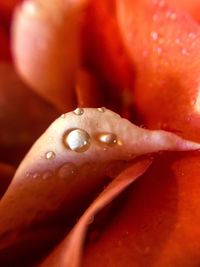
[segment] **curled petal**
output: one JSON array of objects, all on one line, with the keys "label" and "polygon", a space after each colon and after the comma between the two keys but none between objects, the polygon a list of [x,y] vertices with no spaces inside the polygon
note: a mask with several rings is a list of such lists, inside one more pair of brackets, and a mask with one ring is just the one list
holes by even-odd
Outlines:
[{"label": "curled petal", "polygon": [[[68,220],[75,210],[80,209],[80,202],[89,196],[102,185],[105,184],[105,177],[109,175],[108,171],[110,164],[118,166],[120,162],[129,162],[138,156],[159,151],[168,150],[193,150],[200,149],[200,144],[184,140],[174,134],[163,131],[152,131],[140,128],[134,125],[126,119],[122,119],[118,114],[104,108],[94,109],[90,108],[80,109],[67,113],[63,115],[54,122],[38,140],[33,146],[19,167],[6,193],[0,203],[0,251],[0,259],[5,255],[10,255],[5,253],[19,242],[25,243],[32,240],[37,241],[42,239],[46,241],[41,234],[41,228],[46,229],[45,225],[49,225],[49,218],[56,218],[61,221]],[[63,210],[66,210],[67,205],[67,210],[63,216]],[[33,248],[37,244],[31,243]]]},{"label": "curled petal", "polygon": [[36,0],[37,1],[28,0],[23,3],[16,11],[13,24],[13,49],[15,62],[18,70],[22,77],[39,93],[54,104],[61,110],[71,110],[76,104],[74,89],[76,71],[79,66],[80,54],[80,40],[79,31],[82,14],[85,5],[87,1],[62,1],[50,1]]},{"label": "curled petal", "polygon": [[132,165],[124,171],[109,184],[108,186],[91,205],[86,211],[75,226],[69,235],[64,240],[46,260],[42,263],[41,267],[50,266],[54,267],[58,266],[63,267],[67,266],[70,267],[79,267],[81,262],[81,257],[83,246],[84,238],[88,227],[89,227],[91,219],[102,209],[120,194],[124,190],[140,176],[146,171],[151,164],[152,160],[142,160]]}]

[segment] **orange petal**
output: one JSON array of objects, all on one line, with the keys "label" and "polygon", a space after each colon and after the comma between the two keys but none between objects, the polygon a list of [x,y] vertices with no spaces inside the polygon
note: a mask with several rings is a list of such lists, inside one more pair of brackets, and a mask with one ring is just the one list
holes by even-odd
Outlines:
[{"label": "orange petal", "polygon": [[80,53],[80,41],[79,30],[81,22],[82,13],[87,1],[82,0],[66,2],[54,0],[49,3],[49,1],[37,0],[27,0],[16,11],[13,24],[12,45],[16,65],[19,72],[24,79],[30,85],[39,93],[58,107],[62,111],[70,110],[76,106],[76,101],[74,89],[76,72],[79,67]]},{"label": "orange petal", "polygon": [[130,166],[117,177],[105,189],[99,196],[90,206],[85,212],[79,220],[71,232],[64,240],[50,255],[41,265],[41,267],[50,266],[54,267],[58,266],[63,267],[67,266],[70,267],[79,267],[81,263],[81,256],[83,248],[83,243],[85,238],[86,232],[88,228],[91,223],[91,218],[93,219],[96,214],[107,205],[114,199],[132,183],[148,169],[152,162],[151,160],[140,160],[140,161]]}]

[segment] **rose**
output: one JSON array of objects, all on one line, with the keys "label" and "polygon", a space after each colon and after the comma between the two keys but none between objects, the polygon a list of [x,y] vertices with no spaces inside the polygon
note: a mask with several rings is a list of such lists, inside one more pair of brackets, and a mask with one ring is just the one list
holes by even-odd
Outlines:
[{"label": "rose", "polygon": [[[129,199],[125,208],[121,210],[122,214],[118,214],[117,218],[119,222],[117,227],[113,227],[110,232],[106,230],[106,234],[102,234],[102,237],[99,241],[89,247],[93,251],[97,250],[97,253],[89,253],[89,259],[86,255],[84,258],[88,265],[94,266],[94,257],[98,257],[98,251],[102,251],[102,238],[103,238],[103,246],[112,249],[106,250],[96,264],[102,260],[101,266],[106,264],[106,258],[109,257],[110,259],[109,265],[113,264],[113,267],[117,265],[122,266],[132,264],[132,260],[139,264],[144,261],[147,264],[155,260],[160,266],[167,265],[170,261],[174,266],[181,265],[185,265],[190,264],[187,266],[198,264],[198,233],[194,228],[191,234],[191,223],[194,219],[198,221],[198,215],[194,216],[193,210],[198,204],[198,199],[196,196],[195,185],[198,184],[198,180],[190,179],[191,183],[190,189],[187,179],[193,176],[190,169],[192,169],[196,178],[198,174],[198,153],[186,156],[182,160],[179,155],[163,155],[145,177],[150,178],[155,175],[159,178],[158,172],[163,169],[161,167],[164,162],[167,162],[165,170],[172,168],[173,172],[177,177],[178,185],[182,192],[187,191],[187,195],[181,194],[177,198],[176,185],[169,182],[171,175],[166,171],[166,177],[163,179],[159,188],[161,188],[163,183],[170,183],[163,190],[163,194],[159,195],[155,202],[157,192],[156,187],[150,189],[156,192],[149,193],[149,198],[145,195],[143,199],[150,200],[152,195],[154,195],[151,206],[152,212],[148,213],[148,210],[141,208],[139,202],[144,191],[148,191],[147,179],[145,179],[144,188],[138,196],[138,202],[133,201],[133,205],[129,205],[132,201]],[[18,66],[21,72],[28,82],[36,89],[46,95],[48,91],[48,71],[45,79],[45,70],[44,73],[44,81],[42,85],[46,84],[46,92],[43,87],[39,85],[37,89],[38,79],[38,70],[32,78],[29,71],[25,72],[20,66],[18,57]],[[102,76],[109,77],[109,71],[104,64],[104,61],[100,59],[96,63]],[[60,66],[58,61],[53,67],[47,70],[56,75],[54,81],[59,81],[59,75],[60,71],[54,71],[55,66]],[[59,106],[60,101],[57,101],[58,97],[52,96],[50,91],[48,98]],[[122,75],[122,77],[118,76],[119,84],[126,84],[127,76]],[[183,232],[188,239],[193,242],[186,243],[179,239]],[[16,243],[15,248],[17,253],[25,251],[25,248],[21,249]],[[113,73],[120,73],[120,63],[119,68],[113,69]],[[177,214],[177,201],[181,209],[181,213]],[[169,189],[169,197],[166,199],[164,192]],[[141,257],[141,250],[147,256],[145,260]],[[27,66],[33,69],[31,60],[29,60]],[[107,241],[116,235],[114,243]],[[136,210],[135,215],[131,214],[134,204]],[[116,251],[120,251],[120,259],[116,256]],[[51,48],[49,54],[49,62],[52,63],[51,59]],[[88,94],[86,93],[80,98],[84,100]],[[101,49],[103,51],[109,50],[109,46]],[[139,236],[138,237],[135,249],[135,236]],[[108,225],[108,219],[104,219],[105,225]],[[115,57],[111,56],[109,61],[112,62]],[[131,224],[132,221],[140,223],[135,223],[136,227]],[[118,248],[114,245],[118,239]],[[120,86],[117,94],[121,95]],[[190,210],[188,207],[186,201],[190,203]],[[161,200],[161,204],[158,206],[157,201]],[[53,229],[49,232],[46,228],[46,233],[51,233]],[[172,235],[171,228],[175,228]],[[151,114],[149,112],[149,118],[152,118]],[[143,224],[144,229],[139,228]],[[159,229],[159,237],[156,230]],[[128,106],[124,105],[126,111]],[[133,193],[134,198],[137,191]],[[170,232],[172,237],[168,238]],[[12,255],[14,259],[14,254],[12,249]],[[166,216],[169,221],[166,223]],[[108,55],[113,55],[109,51]],[[31,78],[36,80],[31,82]],[[25,163],[30,165],[30,161]],[[116,83],[110,79],[110,82]],[[43,58],[39,58],[40,62]],[[38,68],[42,65],[38,64]],[[138,101],[143,98],[141,96]],[[127,242],[129,245],[127,250]],[[160,251],[163,246],[162,253]],[[50,48],[55,47],[50,45]],[[136,66],[140,65],[137,62]],[[81,88],[86,88],[85,85]],[[81,95],[82,90],[79,90]],[[178,251],[181,254],[177,255]],[[127,68],[129,73],[129,66]],[[179,178],[181,175],[181,182]],[[125,214],[127,210],[128,215]],[[45,231],[42,232],[44,236]],[[134,249],[134,255],[132,255]]]}]

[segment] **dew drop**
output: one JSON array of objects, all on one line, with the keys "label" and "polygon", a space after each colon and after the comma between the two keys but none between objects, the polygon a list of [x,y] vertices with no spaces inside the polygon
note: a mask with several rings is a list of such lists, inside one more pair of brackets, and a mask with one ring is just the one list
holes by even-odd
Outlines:
[{"label": "dew drop", "polygon": [[65,118],[65,114],[62,114],[61,117],[63,120]]},{"label": "dew drop", "polygon": [[52,172],[48,171],[47,171],[43,173],[42,177],[45,181],[46,180],[52,177]]},{"label": "dew drop", "polygon": [[55,154],[53,151],[49,151],[45,154],[45,158],[48,160],[51,160],[55,158],[56,155]]},{"label": "dew drop", "polygon": [[196,38],[196,34],[192,32],[191,31],[188,35],[189,38],[194,39]]},{"label": "dew drop", "polygon": [[106,109],[105,107],[100,107],[102,108],[98,108],[98,111],[103,113],[107,110]]},{"label": "dew drop", "polygon": [[151,34],[152,39],[155,41],[158,39],[158,33],[154,31],[152,31]]},{"label": "dew drop", "polygon": [[81,129],[80,129],[76,128],[78,129],[73,129],[64,134],[64,138],[63,141],[65,146],[73,151],[78,152],[83,152],[89,149],[90,143],[90,137],[88,133],[85,130]]},{"label": "dew drop", "polygon": [[72,112],[77,115],[82,115],[84,113],[84,109],[82,108],[77,108]]},{"label": "dew drop", "polygon": [[160,55],[162,52],[162,48],[161,47],[157,47],[156,50],[158,55]]},{"label": "dew drop", "polygon": [[182,54],[185,55],[187,54],[187,51],[184,47],[181,51]]},{"label": "dew drop", "polygon": [[65,163],[59,168],[58,173],[59,178],[63,179],[67,179],[67,178],[75,175],[76,171],[76,165],[70,162],[66,162],[68,163]]},{"label": "dew drop", "polygon": [[109,145],[107,146],[112,146],[116,144],[117,144],[117,136],[115,134],[106,132],[105,133],[101,133],[96,136],[97,141],[101,143],[102,144]]},{"label": "dew drop", "polygon": [[40,174],[37,172],[32,175],[33,179],[35,179],[39,178]]}]

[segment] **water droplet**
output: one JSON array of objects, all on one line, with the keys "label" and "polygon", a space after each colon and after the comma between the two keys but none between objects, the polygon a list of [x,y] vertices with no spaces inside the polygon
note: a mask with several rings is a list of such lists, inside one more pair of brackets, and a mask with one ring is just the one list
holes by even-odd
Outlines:
[{"label": "water droplet", "polygon": [[105,107],[100,107],[102,108],[98,108],[98,111],[103,113],[107,110],[106,109]]},{"label": "water droplet", "polygon": [[46,180],[52,177],[52,172],[48,171],[47,171],[43,173],[42,177],[45,181]]},{"label": "water droplet", "polygon": [[166,12],[166,17],[172,20],[176,20],[176,13],[173,12],[169,10]]},{"label": "water droplet", "polygon": [[101,143],[102,144],[109,145],[107,146],[112,146],[116,144],[117,144],[117,136],[115,134],[106,132],[105,133],[101,133],[96,136],[97,141]]},{"label": "water droplet", "polygon": [[81,129],[80,129],[76,128],[78,129],[73,129],[64,134],[64,140],[63,138],[64,145],[73,151],[78,152],[82,152],[87,151],[90,145],[90,137],[88,133],[85,130]]},{"label": "water droplet", "polygon": [[175,41],[176,44],[180,44],[181,43],[180,38],[176,38]]},{"label": "water droplet", "polygon": [[78,115],[82,115],[84,113],[84,109],[82,108],[77,108],[73,111],[74,113],[74,114]]},{"label": "water droplet", "polygon": [[143,58],[144,57],[147,57],[148,55],[148,51],[146,50],[145,49],[142,53]]},{"label": "water droplet", "polygon": [[75,175],[76,171],[76,165],[70,162],[66,162],[68,163],[65,163],[59,168],[58,173],[59,178],[63,179],[67,179],[67,178]]},{"label": "water droplet", "polygon": [[63,120],[65,118],[65,114],[62,114],[61,117]]},{"label": "water droplet", "polygon": [[124,161],[114,161],[112,162],[111,162],[107,165],[106,170],[106,175],[111,178],[114,178],[122,172],[128,165],[128,163]]},{"label": "water droplet", "polygon": [[194,39],[196,38],[196,34],[192,32],[191,31],[188,35],[189,38]]},{"label": "water droplet", "polygon": [[51,160],[55,158],[56,154],[52,151],[48,151],[47,153],[46,151],[45,157],[46,159]]},{"label": "water droplet", "polygon": [[33,179],[39,178],[40,174],[37,172],[32,175]]},{"label": "water droplet", "polygon": [[184,47],[181,51],[182,54],[185,55],[187,54],[187,51]]},{"label": "water droplet", "polygon": [[88,220],[88,224],[92,224],[94,221],[94,216],[92,215]]},{"label": "water droplet", "polygon": [[161,47],[157,47],[156,50],[159,56],[161,54],[163,50],[162,49]]},{"label": "water droplet", "polygon": [[152,39],[155,41],[158,39],[158,33],[154,31],[152,31],[151,34]]}]

